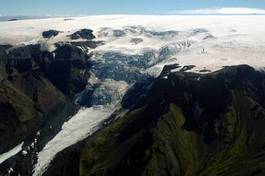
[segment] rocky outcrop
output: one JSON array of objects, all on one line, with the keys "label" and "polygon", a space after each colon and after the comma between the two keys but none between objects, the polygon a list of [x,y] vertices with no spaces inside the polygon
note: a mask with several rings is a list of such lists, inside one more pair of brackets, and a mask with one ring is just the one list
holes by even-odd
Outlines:
[{"label": "rocky outcrop", "polygon": [[82,39],[84,39],[91,40],[95,38],[94,33],[93,35],[93,30],[89,29],[81,29],[81,30],[74,33],[68,36],[73,40]]},{"label": "rocky outcrop", "polygon": [[159,77],[147,86],[142,85],[141,94],[136,96],[132,90],[125,100],[126,107],[131,110],[87,140],[87,144],[82,150],[80,162],[80,175],[162,175],[230,175],[265,175],[264,141],[265,113],[265,74],[245,65],[224,68],[223,70],[203,75],[199,74],[182,72],[168,73],[167,77]]},{"label": "rocky outcrop", "polygon": [[68,44],[62,44],[58,45],[56,50],[53,53],[54,57],[52,62],[47,64],[43,62],[42,67],[44,71],[44,75],[61,91],[65,94],[73,97],[77,93],[81,92],[85,88],[89,74],[88,70],[89,68],[89,55],[84,51],[77,46],[73,45],[66,43]]},{"label": "rocky outcrop", "polygon": [[49,38],[57,36],[60,32],[61,31],[53,30],[47,30],[49,31],[44,31],[42,34],[43,38]]},{"label": "rocky outcrop", "polygon": [[132,38],[130,41],[130,43],[137,45],[138,44],[143,42],[143,39],[141,38]]},{"label": "rocky outcrop", "polygon": [[99,46],[104,44],[104,42],[102,41],[84,41],[80,42],[76,41],[77,42],[70,42],[71,44],[75,46],[80,47],[85,50],[88,48],[94,49]]}]

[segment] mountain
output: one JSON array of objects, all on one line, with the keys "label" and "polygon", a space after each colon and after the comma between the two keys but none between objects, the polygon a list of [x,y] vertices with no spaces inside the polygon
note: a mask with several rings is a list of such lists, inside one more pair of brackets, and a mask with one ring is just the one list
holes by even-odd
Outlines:
[{"label": "mountain", "polygon": [[[111,123],[86,141],[80,156],[80,175],[172,175],[264,175],[265,171],[264,144],[265,106],[264,102],[265,74],[245,65],[225,67],[219,71],[203,75],[194,73],[176,72],[171,72],[167,75],[162,75],[147,86],[142,87],[145,91],[135,97],[138,89],[133,89],[123,101],[126,107],[131,110]],[[137,97],[142,97],[128,104],[127,102]]]},{"label": "mountain", "polygon": [[0,22],[0,171],[0,175],[44,176],[77,175],[263,175],[263,148],[264,82],[264,26],[264,16],[155,16],[133,15],[105,15],[99,16],[19,20]]},{"label": "mountain", "polygon": [[[56,49],[52,52],[43,50],[41,44],[20,45],[16,46],[6,45],[1,45],[0,49],[0,129],[1,133],[0,138],[0,154],[10,150],[17,145],[24,141],[23,149],[29,153],[29,159],[23,163],[30,163],[31,166],[23,166],[26,173],[30,173],[33,167],[31,159],[34,160],[37,151],[60,130],[60,127],[67,118],[75,113],[80,106],[74,103],[77,95],[85,89],[87,84],[87,80],[90,76],[89,71],[89,55],[77,45],[83,45],[96,47],[98,42],[88,41],[76,43],[56,43]],[[41,141],[36,148],[37,137]],[[40,129],[42,133],[39,137]]]}]

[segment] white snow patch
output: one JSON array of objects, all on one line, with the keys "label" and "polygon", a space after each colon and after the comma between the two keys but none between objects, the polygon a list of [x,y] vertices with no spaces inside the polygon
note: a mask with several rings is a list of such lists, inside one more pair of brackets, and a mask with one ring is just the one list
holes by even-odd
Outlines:
[{"label": "white snow patch", "polygon": [[9,151],[5,153],[1,154],[0,155],[0,164],[4,162],[5,161],[18,153],[22,150],[22,147],[24,143],[23,141],[22,143],[15,147]]},{"label": "white snow patch", "polygon": [[63,124],[62,129],[53,139],[49,141],[41,152],[39,151],[37,164],[35,165],[34,172],[33,176],[38,176],[43,174],[56,154],[66,148],[84,139],[98,130],[98,125],[112,113],[114,108],[113,107],[99,106],[95,106],[95,107],[80,109],[78,113],[75,115],[68,121]]},{"label": "white snow patch", "polygon": [[23,156],[25,156],[29,153],[25,150],[23,150],[22,153]]}]

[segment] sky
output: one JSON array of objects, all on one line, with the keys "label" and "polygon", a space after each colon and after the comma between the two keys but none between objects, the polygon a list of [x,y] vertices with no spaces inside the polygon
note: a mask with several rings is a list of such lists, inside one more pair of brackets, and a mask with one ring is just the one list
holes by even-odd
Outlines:
[{"label": "sky", "polygon": [[204,14],[215,13],[219,14],[228,13],[252,13],[265,14],[265,0],[0,0],[0,16],[24,15],[29,16],[77,16],[90,15],[113,14],[182,14]]}]

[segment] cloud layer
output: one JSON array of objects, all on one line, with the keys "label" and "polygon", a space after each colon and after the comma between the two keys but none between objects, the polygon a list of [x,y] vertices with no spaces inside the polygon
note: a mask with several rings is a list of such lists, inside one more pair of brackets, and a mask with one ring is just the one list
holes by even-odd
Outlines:
[{"label": "cloud layer", "polygon": [[235,15],[239,14],[244,15],[265,15],[265,9],[252,8],[238,7],[232,7],[228,8],[215,8],[197,9],[191,10],[175,11],[169,12],[172,14],[195,14],[208,15],[212,14],[221,15]]}]

